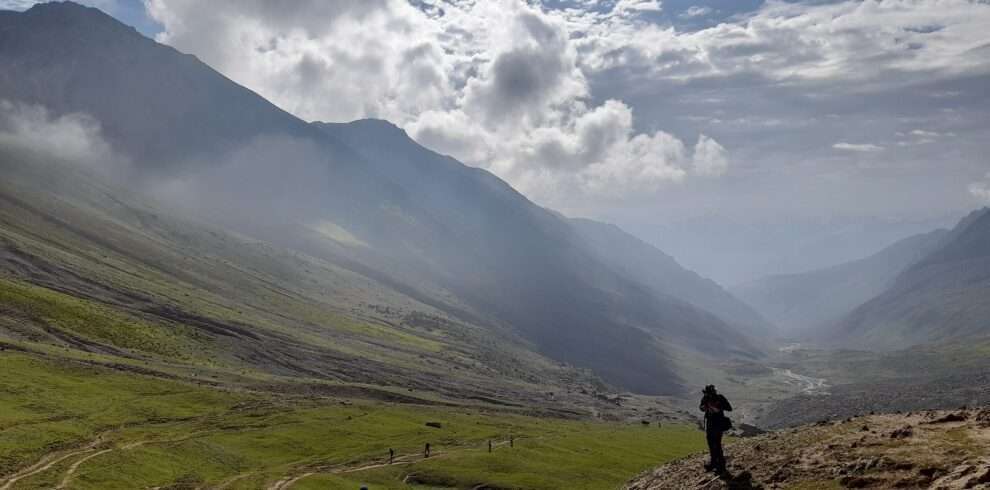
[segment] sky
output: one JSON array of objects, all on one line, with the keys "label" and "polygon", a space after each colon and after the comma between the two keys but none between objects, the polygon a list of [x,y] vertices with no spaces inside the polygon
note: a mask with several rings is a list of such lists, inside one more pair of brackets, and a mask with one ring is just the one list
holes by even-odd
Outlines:
[{"label": "sky", "polygon": [[[667,251],[690,267],[725,284],[741,283],[764,274],[803,270],[861,257],[901,237],[951,223],[968,211],[990,202],[990,2],[973,0],[765,1],[757,0],[215,0],[94,0],[83,2],[100,8],[156,40],[196,56],[230,78],[305,120],[346,121],[368,117],[390,119],[423,145],[499,175],[536,202],[568,214],[613,222]],[[0,8],[26,9],[33,0],[0,0]]]}]

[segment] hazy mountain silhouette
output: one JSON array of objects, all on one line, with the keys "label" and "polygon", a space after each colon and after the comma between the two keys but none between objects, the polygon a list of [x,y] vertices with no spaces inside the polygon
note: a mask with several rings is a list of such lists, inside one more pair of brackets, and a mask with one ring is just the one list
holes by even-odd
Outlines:
[{"label": "hazy mountain silhouette", "polygon": [[713,281],[683,267],[671,256],[614,225],[587,219],[572,219],[571,223],[602,260],[622,273],[650,287],[659,294],[677,298],[714,314],[723,321],[756,337],[764,338],[775,335],[775,328],[750,306],[742,302]]},{"label": "hazy mountain silhouette", "polygon": [[[665,349],[671,344],[707,355],[753,355],[756,351],[744,336],[711,313],[663,293],[677,282],[644,278],[616,268],[606,252],[588,244],[569,221],[534,204],[492,174],[422,148],[391,123],[369,119],[346,124],[305,123],[193,58],[147,39],[99,11],[69,3],[36,5],[24,13],[3,12],[0,24],[0,98],[43,105],[56,115],[81,111],[98,119],[107,140],[134,162],[137,187],[172,197],[190,209],[255,237],[290,246],[364,274],[426,304],[492,328],[508,328],[527,339],[536,350],[557,359],[592,369],[609,381],[645,393],[673,393],[680,387]],[[723,314],[739,306],[721,294],[710,302]],[[701,294],[711,286],[690,288]]]},{"label": "hazy mountain silhouette", "polygon": [[903,271],[923,258],[940,244],[947,231],[939,230],[903,239],[866,258],[822,269],[801,273],[770,276],[731,288],[733,293],[765,315],[786,334],[793,335],[805,334],[834,322],[864,302],[881,293]]},{"label": "hazy mountain silhouette", "polygon": [[990,315],[990,218],[990,209],[985,208],[969,214],[949,233],[935,250],[900,274],[889,288],[857,308],[839,322],[830,333],[844,345],[881,349],[901,348],[928,342],[960,341],[990,335],[990,325],[986,322]]}]

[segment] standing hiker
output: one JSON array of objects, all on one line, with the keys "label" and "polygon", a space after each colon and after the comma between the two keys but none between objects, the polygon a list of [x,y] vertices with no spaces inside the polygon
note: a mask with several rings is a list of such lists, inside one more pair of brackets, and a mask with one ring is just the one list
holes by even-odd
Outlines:
[{"label": "standing hiker", "polygon": [[431,448],[430,443],[426,443],[425,445],[424,452],[424,458],[429,458],[431,454]]},{"label": "standing hiker", "polygon": [[705,424],[706,439],[710,454],[710,462],[704,466],[707,471],[714,471],[720,473],[726,471],[726,462],[722,447],[722,439],[723,433],[732,427],[732,422],[723,412],[732,411],[731,403],[724,396],[718,393],[714,385],[709,385],[704,388],[702,398],[699,407],[705,414],[704,418]]}]

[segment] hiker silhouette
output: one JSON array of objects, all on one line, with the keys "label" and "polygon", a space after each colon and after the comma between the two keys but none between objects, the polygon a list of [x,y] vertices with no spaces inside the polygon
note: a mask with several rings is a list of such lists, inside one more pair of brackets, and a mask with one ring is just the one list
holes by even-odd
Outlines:
[{"label": "hiker silhouette", "polygon": [[723,433],[731,428],[731,421],[723,412],[732,411],[732,407],[726,397],[718,393],[714,385],[707,385],[703,391],[703,396],[698,408],[705,413],[704,417],[706,438],[710,454],[710,462],[704,466],[706,470],[721,473],[726,472],[726,462],[722,446],[722,439]]}]

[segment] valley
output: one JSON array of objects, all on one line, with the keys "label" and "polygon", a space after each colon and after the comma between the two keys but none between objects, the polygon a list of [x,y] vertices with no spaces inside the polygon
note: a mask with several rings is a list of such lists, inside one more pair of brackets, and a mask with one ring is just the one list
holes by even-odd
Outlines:
[{"label": "valley", "polygon": [[[196,57],[168,44],[169,35],[151,37],[98,8],[67,2],[30,3],[0,15],[0,490],[31,489],[468,489],[867,488],[981,488],[990,476],[990,239],[990,208],[971,209],[951,227],[913,231],[844,263],[754,278],[730,287],[695,272],[657,246],[610,222],[557,212],[512,184],[544,181],[492,156],[487,166],[440,152],[434,134],[405,120],[401,126],[372,111],[346,123],[299,116]],[[715,185],[728,166],[724,146],[700,132],[692,150],[672,134],[634,135],[631,110],[613,100],[592,111],[590,93],[582,93],[544,120],[514,111],[455,123],[502,138],[506,119],[556,121],[590,109],[565,125],[574,142],[512,148],[528,161],[556,160],[549,174],[578,163],[586,167],[569,182],[584,187],[597,178],[613,184],[670,178],[670,196]],[[729,474],[719,477],[700,471],[706,442],[698,399],[711,383],[733,403]],[[551,44],[566,23],[543,25],[528,3],[519,31]],[[607,146],[645,168],[621,178],[601,167]],[[458,104],[477,101],[488,88],[467,71]],[[886,149],[878,145],[831,143],[823,147],[875,156]],[[525,72],[494,88],[506,93],[544,79]],[[262,53],[306,37],[303,29],[267,41]],[[546,63],[517,63],[498,52],[495,69],[533,69]],[[615,203],[628,196],[598,196],[585,187],[579,199]],[[843,229],[837,236],[886,236],[889,231]],[[784,251],[788,246],[760,236],[750,246]],[[756,220],[727,228],[759,236]],[[433,79],[428,70],[397,78]],[[532,133],[548,139],[557,131],[542,127]],[[574,149],[586,137],[591,149]]]}]

